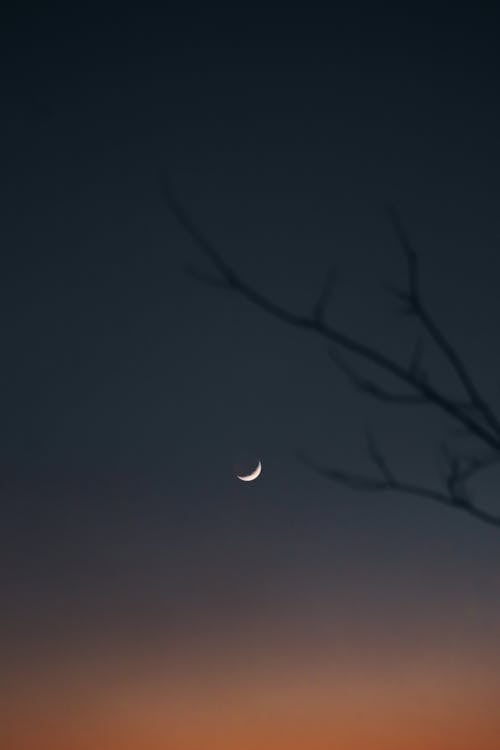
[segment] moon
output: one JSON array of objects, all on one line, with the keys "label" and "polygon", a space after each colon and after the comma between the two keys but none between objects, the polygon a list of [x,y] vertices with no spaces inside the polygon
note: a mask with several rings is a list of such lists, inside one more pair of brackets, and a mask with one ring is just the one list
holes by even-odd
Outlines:
[{"label": "moon", "polygon": [[259,460],[257,467],[250,473],[246,475],[237,475],[237,478],[245,482],[249,482],[254,480],[260,476],[262,469],[262,465]]}]

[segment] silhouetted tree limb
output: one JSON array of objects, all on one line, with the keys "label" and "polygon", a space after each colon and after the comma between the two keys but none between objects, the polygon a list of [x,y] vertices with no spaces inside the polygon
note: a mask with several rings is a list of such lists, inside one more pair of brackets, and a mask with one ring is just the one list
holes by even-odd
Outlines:
[{"label": "silhouetted tree limb", "polygon": [[375,381],[357,372],[354,367],[347,362],[333,349],[331,349],[329,355],[335,365],[347,378],[354,388],[372,398],[387,404],[406,405],[424,405],[428,403],[427,399],[420,395],[409,392],[407,393],[393,391],[381,386]]},{"label": "silhouetted tree limb", "polygon": [[407,302],[409,311],[416,317],[448,361],[462,384],[471,403],[484,418],[486,424],[488,424],[495,434],[500,438],[500,422],[491,408],[481,396],[476,385],[461,358],[448,339],[439,328],[422,302],[419,277],[418,258],[416,252],[412,246],[397,214],[393,208],[389,208],[389,215],[396,234],[407,257],[408,269],[408,292],[400,292],[400,297]]},{"label": "silhouetted tree limb", "polygon": [[[292,327],[320,336],[330,344],[332,360],[358,391],[380,402],[398,405],[429,406],[444,414],[459,426],[462,433],[488,448],[488,455],[480,459],[463,455],[448,446],[440,452],[445,463],[444,488],[438,490],[398,479],[373,439],[368,438],[368,454],[377,471],[375,477],[354,473],[333,467],[326,468],[308,460],[308,464],[325,476],[352,488],[371,492],[394,491],[429,499],[462,511],[488,524],[500,527],[500,516],[480,508],[471,500],[468,484],[476,475],[500,461],[500,422],[493,409],[479,391],[464,363],[448,339],[435,322],[422,300],[417,255],[394,208],[389,209],[390,219],[406,258],[408,271],[408,290],[395,290],[397,297],[403,304],[405,313],[414,316],[449,364],[463,393],[462,397],[453,397],[432,381],[422,364],[422,345],[418,342],[409,364],[402,364],[378,349],[361,341],[332,325],[327,318],[328,305],[334,288],[335,272],[329,273],[310,313],[300,314],[288,309],[262,293],[239,275],[201,231],[167,184],[165,194],[170,210],[209,261],[216,275],[190,268],[188,272],[199,281],[235,292],[268,314]],[[395,390],[365,376],[338,354],[339,350],[404,386],[405,390]]]},{"label": "silhouetted tree limb", "polygon": [[447,491],[441,491],[422,485],[398,479],[380,453],[375,454],[371,451],[371,458],[379,472],[373,475],[350,472],[340,468],[330,466],[326,467],[303,456],[303,462],[318,473],[329,479],[355,490],[374,493],[391,492],[397,492],[412,496],[431,500],[455,509],[460,510],[486,523],[500,528],[500,517],[481,508],[474,504],[464,490],[458,492],[456,486],[452,482],[446,481]]}]

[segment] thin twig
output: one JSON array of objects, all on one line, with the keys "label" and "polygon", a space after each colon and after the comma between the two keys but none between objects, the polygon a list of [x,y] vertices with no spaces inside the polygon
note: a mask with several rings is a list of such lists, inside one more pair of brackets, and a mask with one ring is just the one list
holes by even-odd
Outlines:
[{"label": "thin twig", "polygon": [[303,462],[317,473],[340,484],[356,491],[379,493],[397,493],[431,500],[443,505],[459,510],[487,524],[500,528],[500,517],[475,505],[466,498],[458,496],[452,496],[448,494],[423,485],[395,479],[393,475],[387,476],[383,474],[376,476],[347,471],[336,467],[322,465],[307,458],[302,457]]}]

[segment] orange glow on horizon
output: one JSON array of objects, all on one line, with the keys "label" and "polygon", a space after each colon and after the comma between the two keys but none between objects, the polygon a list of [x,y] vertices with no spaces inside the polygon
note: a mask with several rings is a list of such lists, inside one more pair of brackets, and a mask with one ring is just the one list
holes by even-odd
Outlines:
[{"label": "orange glow on horizon", "polygon": [[14,750],[170,750],[333,750],[472,750],[497,750],[500,722],[497,709],[498,667],[486,673],[467,661],[437,664],[431,656],[426,661],[393,663],[363,668],[362,663],[351,669],[328,661],[323,664],[268,663],[264,653],[253,665],[242,658],[235,664],[234,656],[226,663],[187,664],[184,672],[172,671],[158,663],[156,669],[124,669],[122,665],[68,666],[36,676],[27,674],[2,701],[6,712],[0,728],[0,746]]}]

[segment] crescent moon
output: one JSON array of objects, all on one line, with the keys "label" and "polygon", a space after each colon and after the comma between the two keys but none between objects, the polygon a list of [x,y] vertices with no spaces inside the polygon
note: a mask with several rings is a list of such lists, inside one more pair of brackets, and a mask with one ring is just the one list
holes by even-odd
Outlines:
[{"label": "crescent moon", "polygon": [[237,475],[237,478],[241,480],[241,481],[248,482],[252,481],[258,478],[261,473],[262,469],[262,465],[260,461],[259,461],[257,466],[250,474],[246,475]]}]

